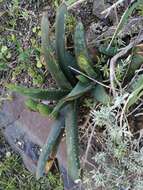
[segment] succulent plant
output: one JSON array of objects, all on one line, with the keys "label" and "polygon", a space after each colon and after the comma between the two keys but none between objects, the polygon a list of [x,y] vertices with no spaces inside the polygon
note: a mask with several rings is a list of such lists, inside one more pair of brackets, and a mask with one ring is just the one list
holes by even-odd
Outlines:
[{"label": "succulent plant", "polygon": [[[49,30],[49,23],[47,13],[44,11],[41,24],[42,36],[42,50],[44,55],[45,61],[51,74],[53,78],[57,83],[58,89],[40,89],[28,88],[12,84],[8,84],[7,87],[11,90],[22,94],[31,98],[26,102],[26,106],[35,111],[49,115],[49,113],[51,117],[57,117],[55,124],[53,127],[48,139],[44,146],[43,146],[41,154],[39,158],[37,169],[37,178],[42,177],[44,173],[46,161],[50,159],[51,154],[55,156],[64,131],[65,131],[66,135],[67,149],[68,170],[68,175],[74,180],[80,179],[80,163],[79,159],[78,130],[77,119],[78,105],[79,99],[89,92],[98,101],[108,105],[110,99],[103,86],[92,81],[90,78],[97,79],[101,79],[100,72],[95,69],[94,64],[88,53],[85,37],[83,24],[81,22],[77,23],[75,31],[74,40],[75,58],[66,50],[65,41],[65,17],[67,13],[67,7],[64,2],[59,8],[57,12],[56,20],[56,24],[55,53],[53,50],[53,45],[51,42]],[[39,100],[51,100],[58,101],[57,104],[52,111],[45,105],[39,103]],[[72,68],[80,72],[75,74],[71,68]]]}]

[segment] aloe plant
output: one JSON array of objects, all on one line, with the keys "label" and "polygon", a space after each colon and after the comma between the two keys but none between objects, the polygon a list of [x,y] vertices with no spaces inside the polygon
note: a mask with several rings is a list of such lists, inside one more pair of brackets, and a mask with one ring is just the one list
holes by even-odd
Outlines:
[{"label": "aloe plant", "polygon": [[[46,143],[43,147],[38,163],[37,170],[37,179],[43,176],[45,169],[46,162],[50,159],[50,155],[53,154],[55,155],[62,137],[65,128],[67,147],[68,175],[74,180],[79,179],[80,177],[79,145],[78,144],[78,132],[77,117],[78,107],[77,103],[86,93],[90,93],[93,96],[99,101],[106,104],[108,103],[109,98],[103,86],[98,85],[94,83],[90,79],[91,77],[95,79],[99,78],[99,70],[98,72],[94,69],[94,65],[88,53],[88,50],[86,44],[84,32],[84,28],[81,22],[77,23],[75,31],[74,41],[75,47],[75,58],[66,50],[65,41],[65,17],[67,13],[67,8],[64,2],[59,8],[57,12],[56,21],[56,42],[55,53],[51,44],[49,29],[49,23],[47,13],[43,14],[41,26],[42,30],[42,49],[44,56],[46,62],[49,70],[53,78],[57,82],[58,89],[42,89],[26,88],[21,86],[17,86],[12,84],[8,84],[7,87],[11,90],[22,94],[33,99],[26,102],[27,106],[34,111],[38,111],[41,113],[47,114],[51,113],[50,116],[57,116],[56,121],[48,138]],[[56,100],[58,104],[54,107],[53,111],[39,102],[39,100]],[[81,74],[76,75],[70,67],[81,70]],[[106,98],[101,98],[102,94]],[[82,76],[83,71],[86,75]],[[90,78],[86,78],[87,75]]]}]

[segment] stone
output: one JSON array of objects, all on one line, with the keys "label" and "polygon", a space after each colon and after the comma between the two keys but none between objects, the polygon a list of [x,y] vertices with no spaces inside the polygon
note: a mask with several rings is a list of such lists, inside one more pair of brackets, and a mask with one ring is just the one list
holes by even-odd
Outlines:
[{"label": "stone", "polygon": [[[15,151],[20,154],[27,169],[35,175],[37,163],[39,157],[40,151],[47,139],[51,129],[55,121],[46,116],[41,116],[39,113],[28,110],[24,105],[25,97],[18,95],[14,93],[13,96],[13,101],[5,101],[2,107],[2,109],[0,113],[0,128],[6,139],[13,149]],[[70,179],[67,173],[67,163],[66,144],[65,139],[64,137],[62,141],[60,144],[56,157],[60,171],[62,175],[64,183],[64,189],[76,189],[78,188],[74,182]]]},{"label": "stone", "polygon": [[104,18],[105,15],[101,14],[101,12],[105,10],[106,6],[105,5],[104,0],[94,0],[93,3],[93,15],[97,16],[99,18]]}]

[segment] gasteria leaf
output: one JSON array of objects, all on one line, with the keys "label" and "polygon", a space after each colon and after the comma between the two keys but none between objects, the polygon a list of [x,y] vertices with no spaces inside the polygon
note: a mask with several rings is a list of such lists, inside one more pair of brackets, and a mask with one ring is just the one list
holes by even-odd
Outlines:
[{"label": "gasteria leaf", "polygon": [[68,170],[68,174],[74,181],[80,178],[80,169],[79,152],[78,135],[77,117],[77,103],[78,102],[74,101],[67,105],[67,110],[65,120],[66,139],[67,151],[67,158]]},{"label": "gasteria leaf", "polygon": [[128,69],[126,80],[129,81],[134,75],[136,70],[140,68],[143,62],[143,56],[141,55],[136,54],[132,56],[132,59]]},{"label": "gasteria leaf", "polygon": [[68,65],[72,64],[71,63],[71,57],[67,51],[66,53],[65,44],[65,17],[67,13],[67,7],[65,3],[62,3],[62,4],[59,8],[57,12],[56,21],[56,52],[57,58],[59,61],[60,66],[63,72],[71,84],[75,84],[76,82],[76,81],[69,68],[68,69]]},{"label": "gasteria leaf", "polygon": [[38,111],[37,107],[38,103],[38,102],[32,99],[29,99],[25,101],[25,103],[26,107],[33,111]]},{"label": "gasteria leaf", "polygon": [[104,105],[106,105],[110,104],[111,100],[110,96],[108,95],[104,87],[98,84],[97,84],[93,90],[92,92],[93,96],[95,99],[96,100]]},{"label": "gasteria leaf", "polygon": [[62,98],[67,95],[69,91],[68,90],[54,89],[45,89],[27,88],[22,86],[18,86],[14,84],[7,84],[6,87],[10,89],[10,90],[21,94],[32,98],[44,100],[58,100]]},{"label": "gasteria leaf", "polygon": [[128,111],[128,110],[132,105],[136,103],[143,94],[143,75],[142,75],[140,76],[139,77],[139,78],[135,83],[133,86],[132,92],[129,96],[125,105],[125,110]]},{"label": "gasteria leaf", "polygon": [[70,89],[71,87],[70,83],[69,83],[59,66],[54,56],[54,54],[52,50],[51,49],[49,37],[49,24],[48,17],[47,13],[44,12],[41,23],[42,40],[42,47],[45,59],[46,64],[47,62],[48,68],[51,74],[55,80],[58,85],[63,89]]},{"label": "gasteria leaf", "polygon": [[92,66],[92,62],[88,54],[87,46],[86,45],[84,29],[83,24],[80,22],[79,22],[76,27],[75,32],[74,42],[75,48],[75,53],[78,64],[78,65],[82,71],[83,70],[86,73],[91,77],[95,78],[97,77],[97,73],[94,70]]},{"label": "gasteria leaf", "polygon": [[39,158],[38,162],[36,175],[37,179],[38,179],[44,175],[46,169],[46,165],[47,161],[51,160],[51,155],[55,155],[57,151],[59,145],[63,135],[64,129],[64,118],[61,118],[59,119],[54,123],[51,131],[45,144],[42,149],[42,151]]},{"label": "gasteria leaf", "polygon": [[57,115],[57,114],[62,107],[69,102],[77,99],[89,91],[94,87],[93,85],[89,83],[90,84],[82,83],[79,81],[75,87],[73,89],[65,98],[61,99],[54,109],[52,113],[51,112],[51,116],[53,116]]},{"label": "gasteria leaf", "polygon": [[50,115],[51,111],[52,113],[52,108],[48,105],[47,105],[40,103],[37,105],[37,108],[40,114],[44,116]]},{"label": "gasteria leaf", "polygon": [[82,83],[86,83],[86,84],[90,82],[91,81],[82,75],[77,75],[76,78]]}]

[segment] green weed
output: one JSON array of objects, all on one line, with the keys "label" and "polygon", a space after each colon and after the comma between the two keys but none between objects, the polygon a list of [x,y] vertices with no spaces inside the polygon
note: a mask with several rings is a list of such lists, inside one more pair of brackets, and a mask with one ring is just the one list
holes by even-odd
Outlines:
[{"label": "green weed", "polygon": [[43,190],[47,189],[52,190],[54,189],[59,190],[63,190],[63,186],[59,176],[58,174],[54,174],[54,175],[49,172],[48,176],[43,178],[40,180],[36,180],[34,176],[27,171],[22,163],[21,159],[16,155],[11,153],[11,155],[10,155],[3,160],[3,162],[0,162],[0,189],[9,190],[32,190]]}]

